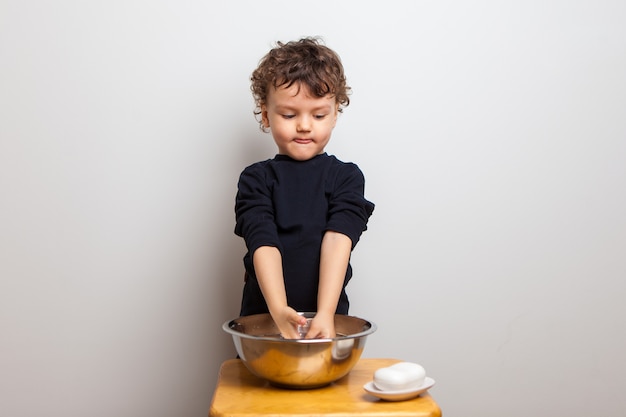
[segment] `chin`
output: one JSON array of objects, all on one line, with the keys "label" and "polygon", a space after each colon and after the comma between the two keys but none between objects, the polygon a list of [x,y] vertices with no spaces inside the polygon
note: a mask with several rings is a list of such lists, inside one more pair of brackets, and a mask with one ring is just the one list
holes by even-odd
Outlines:
[{"label": "chin", "polygon": [[298,161],[306,161],[312,158],[312,157],[295,156],[291,156],[292,159]]},{"label": "chin", "polygon": [[301,152],[288,152],[287,155],[293,159],[299,161],[305,161],[311,159],[320,154],[321,153]]}]

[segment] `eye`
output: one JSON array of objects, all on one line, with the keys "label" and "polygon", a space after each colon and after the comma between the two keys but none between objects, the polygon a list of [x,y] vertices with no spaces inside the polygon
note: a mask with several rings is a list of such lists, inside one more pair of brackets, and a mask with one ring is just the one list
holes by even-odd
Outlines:
[{"label": "eye", "polygon": [[282,114],[281,116],[285,119],[291,119],[296,116],[292,114]]},{"label": "eye", "polygon": [[328,115],[324,114],[318,114],[314,116],[316,120],[317,119],[320,120],[325,118]]}]

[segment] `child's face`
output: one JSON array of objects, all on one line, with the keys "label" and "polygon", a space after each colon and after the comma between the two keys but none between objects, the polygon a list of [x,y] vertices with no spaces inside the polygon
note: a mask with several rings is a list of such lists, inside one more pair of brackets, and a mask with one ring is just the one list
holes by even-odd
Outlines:
[{"label": "child's face", "polygon": [[326,145],[330,139],[332,131],[336,124],[337,118],[338,106],[334,97],[329,95],[321,98],[310,95],[307,87],[294,84],[288,88],[280,87],[276,89],[270,88],[266,104],[262,106],[262,120],[265,127],[270,129],[272,135],[278,147],[279,153],[301,161],[308,160],[319,154],[323,153]]}]

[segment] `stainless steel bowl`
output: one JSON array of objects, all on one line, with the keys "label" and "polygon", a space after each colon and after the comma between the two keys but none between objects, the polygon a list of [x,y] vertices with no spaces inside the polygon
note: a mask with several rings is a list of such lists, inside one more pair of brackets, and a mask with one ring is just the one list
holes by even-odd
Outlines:
[{"label": "stainless steel bowl", "polygon": [[[376,329],[376,324],[354,316],[335,315],[335,326],[338,337],[325,339],[282,339],[277,328],[269,313],[236,318],[223,324],[223,330],[232,335],[238,355],[249,370],[259,377],[267,380],[273,385],[286,388],[308,389],[325,386],[348,374],[360,358],[368,335],[372,334]],[[300,313],[307,318],[307,324],[314,317],[315,313]],[[304,325],[300,330],[301,335],[306,334],[307,329]]]}]

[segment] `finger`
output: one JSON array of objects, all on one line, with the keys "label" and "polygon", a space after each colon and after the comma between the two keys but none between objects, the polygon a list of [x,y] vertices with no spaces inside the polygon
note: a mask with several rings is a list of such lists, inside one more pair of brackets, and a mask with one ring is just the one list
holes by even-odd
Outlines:
[{"label": "finger", "polygon": [[289,321],[295,325],[297,326],[298,325],[303,326],[307,324],[307,320],[304,316],[297,314],[294,310],[294,313],[290,316]]},{"label": "finger", "polygon": [[301,337],[299,333],[295,328],[290,326],[287,330],[283,331],[281,331],[281,336],[286,339],[300,339]]},{"label": "finger", "polygon": [[297,339],[301,338],[296,325],[292,323],[290,318],[288,318],[279,325],[279,329],[282,337],[286,339]]},{"label": "finger", "polygon": [[323,329],[312,327],[307,333],[305,337],[305,339],[311,339],[326,338],[328,337],[327,333],[329,333]]},{"label": "finger", "polygon": [[311,331],[310,331],[306,334],[305,339],[314,339],[323,338],[320,333],[315,333]]}]

